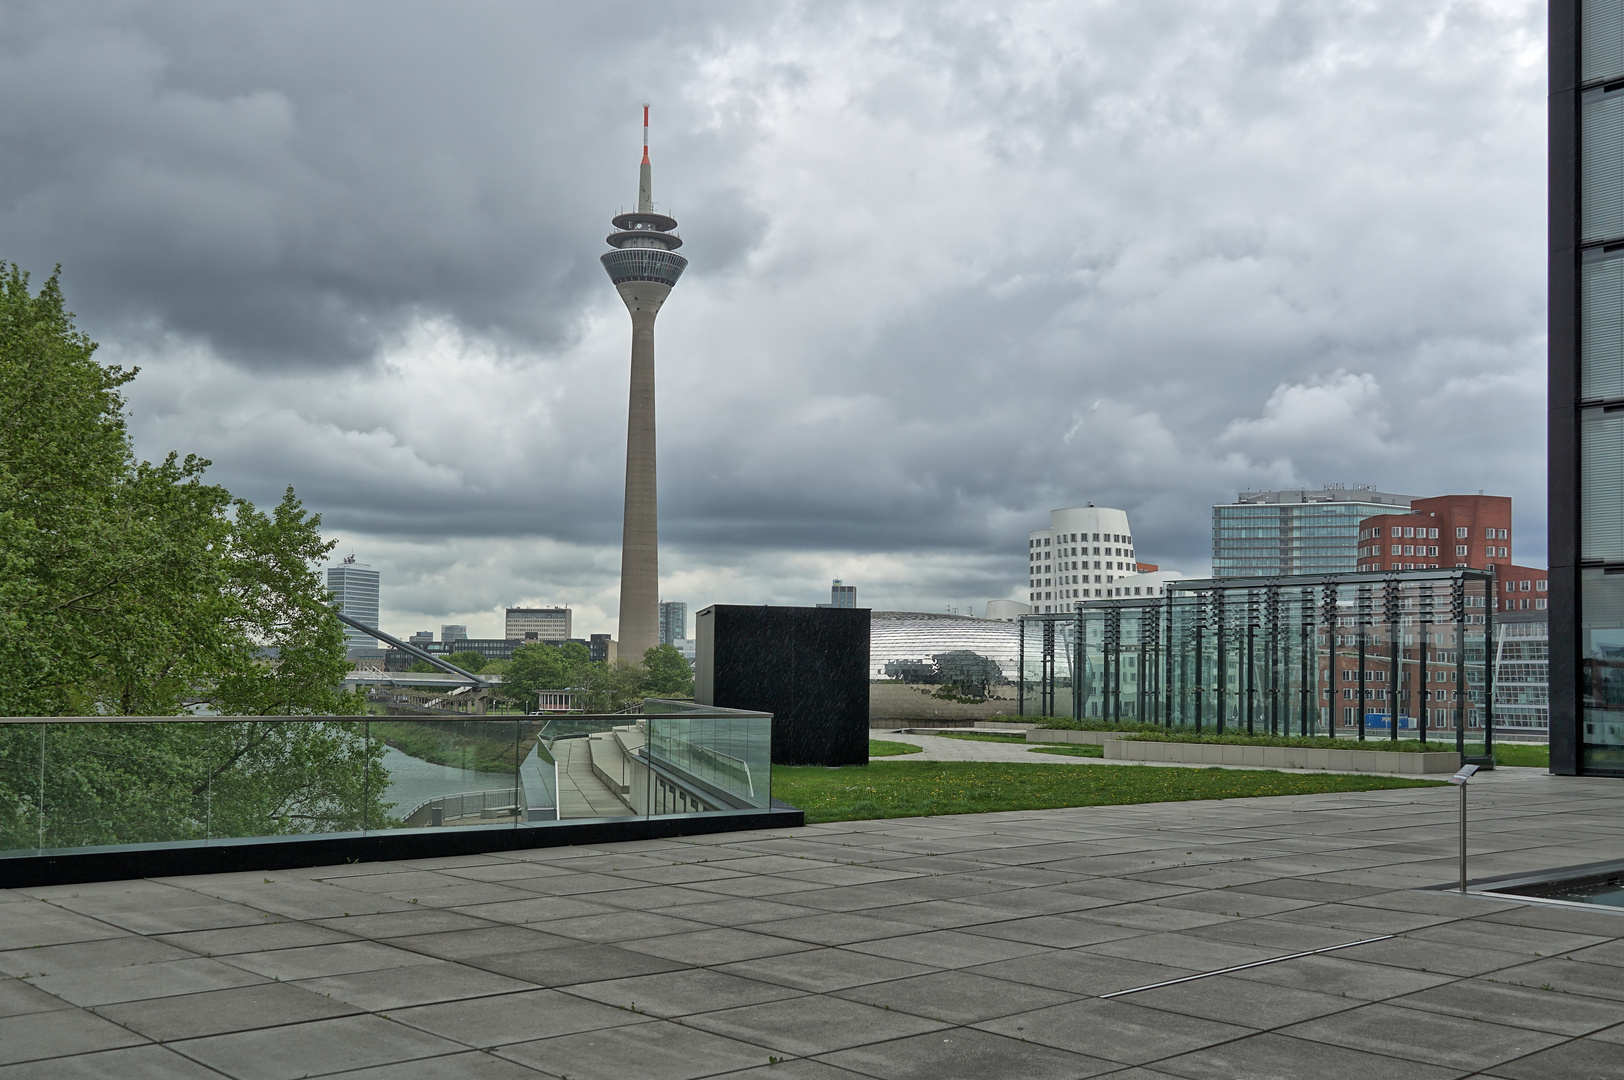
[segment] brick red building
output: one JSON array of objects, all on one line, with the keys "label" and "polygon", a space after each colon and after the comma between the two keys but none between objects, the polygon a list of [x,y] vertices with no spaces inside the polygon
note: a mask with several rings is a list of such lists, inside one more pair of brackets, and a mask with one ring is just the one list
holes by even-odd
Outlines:
[{"label": "brick red building", "polygon": [[1413,500],[1409,513],[1382,514],[1360,520],[1358,570],[1364,572],[1455,567],[1494,568],[1499,572],[1512,565],[1512,501],[1509,497],[1452,495]]},{"label": "brick red building", "polygon": [[[1409,512],[1382,514],[1360,520],[1357,570],[1369,573],[1463,567],[1495,570],[1496,578],[1493,612],[1544,612],[1548,603],[1547,571],[1513,563],[1512,501],[1509,497],[1452,495],[1412,500]],[[1391,670],[1389,630],[1377,621],[1339,635],[1334,667],[1320,671],[1327,687],[1323,701],[1339,729],[1355,728],[1361,713],[1384,728],[1397,712],[1406,735],[1412,737],[1422,725],[1431,733],[1452,731],[1457,708],[1467,728],[1482,729],[1485,686],[1458,687],[1451,659],[1459,645],[1450,626],[1442,624],[1429,629],[1424,642],[1415,641],[1413,629],[1400,646],[1400,671]],[[1485,612],[1467,611],[1466,620],[1483,624]]]}]

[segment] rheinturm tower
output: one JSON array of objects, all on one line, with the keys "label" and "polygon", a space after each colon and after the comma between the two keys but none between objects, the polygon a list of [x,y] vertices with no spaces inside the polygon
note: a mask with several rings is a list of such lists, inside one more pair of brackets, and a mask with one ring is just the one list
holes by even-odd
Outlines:
[{"label": "rheinturm tower", "polygon": [[618,637],[619,656],[638,663],[646,650],[659,644],[654,336],[655,317],[688,263],[674,251],[682,245],[674,218],[654,212],[648,146],[648,106],[644,105],[644,142],[637,211],[614,216],[608,242],[614,249],[600,258],[630,314],[632,323],[630,387]]}]

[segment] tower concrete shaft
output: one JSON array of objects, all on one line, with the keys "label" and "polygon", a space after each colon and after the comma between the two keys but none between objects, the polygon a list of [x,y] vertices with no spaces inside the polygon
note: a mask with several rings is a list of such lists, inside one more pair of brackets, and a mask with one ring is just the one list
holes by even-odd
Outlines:
[{"label": "tower concrete shaft", "polygon": [[674,218],[653,211],[651,173],[647,147],[648,106],[644,107],[644,154],[640,165],[638,210],[612,218],[615,231],[606,240],[614,249],[600,258],[633,320],[619,618],[619,655],[638,663],[646,650],[659,644],[658,528],[656,454],[654,336],[655,318],[688,262],[674,250],[682,245]]},{"label": "tower concrete shaft", "polygon": [[619,655],[635,662],[640,661],[645,651],[659,644],[658,518],[657,507],[656,429],[654,327],[657,314],[671,287],[654,281],[623,282],[616,286],[632,317],[632,342],[619,613]]}]

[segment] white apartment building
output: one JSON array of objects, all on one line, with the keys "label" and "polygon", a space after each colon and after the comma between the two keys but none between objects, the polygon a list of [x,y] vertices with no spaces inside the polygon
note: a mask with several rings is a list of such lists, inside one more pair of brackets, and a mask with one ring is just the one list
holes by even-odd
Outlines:
[{"label": "white apartment building", "polygon": [[[379,618],[380,573],[368,565],[357,563],[353,554],[326,570],[326,586],[335,605],[346,615],[376,629]],[[382,646],[378,640],[353,627],[345,625],[344,630],[347,649],[375,650]]]},{"label": "white apartment building", "polygon": [[1028,595],[1032,613],[1047,613],[1071,610],[1076,602],[1113,595],[1105,590],[1119,578],[1139,574],[1127,512],[1116,509],[1087,506],[1053,510],[1049,527],[1029,533],[1029,572]]}]

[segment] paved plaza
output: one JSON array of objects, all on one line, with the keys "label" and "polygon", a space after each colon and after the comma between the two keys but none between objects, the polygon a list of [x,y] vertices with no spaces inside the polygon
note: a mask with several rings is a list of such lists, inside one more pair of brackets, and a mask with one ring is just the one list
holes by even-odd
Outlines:
[{"label": "paved plaza", "polygon": [[[1456,788],[1355,793],[830,824],[791,830],[421,861],[0,891],[0,1077],[345,1077],[621,1080],[723,1076],[783,1080],[878,1078],[1437,1078],[1481,1075],[1525,1080],[1624,1077],[1624,914],[1419,891],[1455,877]],[[1473,782],[1473,876],[1501,875],[1624,857],[1624,784],[1505,769]]]}]

